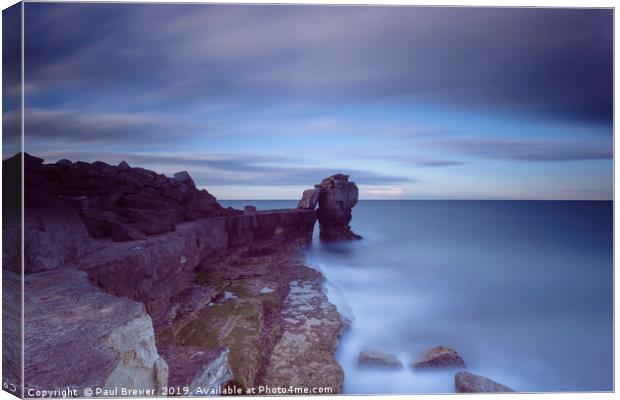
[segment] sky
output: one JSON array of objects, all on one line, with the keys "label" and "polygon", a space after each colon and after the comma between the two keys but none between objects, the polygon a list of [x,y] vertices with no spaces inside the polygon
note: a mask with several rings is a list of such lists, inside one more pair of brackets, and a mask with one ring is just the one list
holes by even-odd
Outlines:
[{"label": "sky", "polygon": [[[220,199],[296,199],[307,188],[333,173],[347,173],[360,187],[360,199],[611,199],[613,195],[613,70],[612,11],[603,9],[446,8],[420,7],[158,4],[66,4],[25,3],[25,151],[51,162],[61,159],[128,163],[168,174],[187,169],[197,183]],[[19,127],[18,110],[5,113],[6,125]]]}]

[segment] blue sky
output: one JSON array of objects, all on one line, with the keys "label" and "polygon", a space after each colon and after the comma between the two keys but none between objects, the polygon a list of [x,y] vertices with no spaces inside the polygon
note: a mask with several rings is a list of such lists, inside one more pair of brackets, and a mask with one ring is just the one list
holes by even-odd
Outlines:
[{"label": "blue sky", "polygon": [[64,158],[115,163],[124,161],[168,174],[187,169],[199,184],[221,199],[298,198],[302,190],[337,172],[349,173],[361,188],[361,198],[418,199],[612,199],[613,116],[612,102],[612,12],[608,10],[385,7],[79,4],[27,3],[25,12],[26,102],[26,151],[52,161]]}]

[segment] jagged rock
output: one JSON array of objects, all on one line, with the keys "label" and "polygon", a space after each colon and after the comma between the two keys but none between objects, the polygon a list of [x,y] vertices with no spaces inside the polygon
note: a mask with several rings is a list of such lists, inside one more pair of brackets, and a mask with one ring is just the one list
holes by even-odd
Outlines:
[{"label": "jagged rock", "polygon": [[348,181],[348,175],[337,174],[324,179],[320,185],[319,207],[317,213],[318,218],[320,225],[320,236],[322,240],[332,241],[361,239],[361,236],[354,234],[349,225],[352,218],[352,208],[357,204],[358,198],[358,189],[355,183]]},{"label": "jagged rock", "polygon": [[33,156],[28,153],[24,153],[24,160],[23,158],[24,165],[24,169],[27,170],[35,170],[40,169],[42,165],[44,160],[40,158]]},{"label": "jagged rock", "polygon": [[90,164],[94,168],[99,169],[103,169],[109,167],[109,164],[106,163],[102,161],[96,161]]},{"label": "jagged rock", "polygon": [[359,353],[358,360],[358,365],[363,366],[374,367],[390,369],[398,369],[403,368],[403,365],[394,354],[386,353],[380,351],[370,350],[365,350]]},{"label": "jagged rock", "polygon": [[[148,236],[175,230],[176,224],[197,219],[239,214],[236,210],[226,210],[205,190],[198,190],[187,172],[178,173],[173,179],[139,167],[133,168],[124,160],[116,168],[102,161],[90,163],[79,161],[75,163],[65,159],[52,164],[44,164],[42,159],[23,153],[2,161],[6,179],[5,187],[19,192],[21,185],[20,171],[23,157],[26,172],[24,177],[25,187],[25,209],[55,209],[74,208],[86,226],[90,235],[97,238],[112,238],[118,241],[132,241],[143,237],[139,232]],[[20,203],[20,196],[5,196],[6,204]],[[142,210],[141,219],[126,216],[128,208],[136,216]],[[118,224],[128,224],[126,228]]]},{"label": "jagged rock", "polygon": [[174,181],[179,182],[177,183],[182,183],[186,184],[191,187],[195,187],[195,184],[193,180],[187,171],[181,171],[174,174]]},{"label": "jagged rock", "polygon": [[85,273],[71,269],[57,269],[57,270],[27,275],[25,281],[25,289],[28,294],[25,298],[25,377],[28,387],[47,389],[61,387],[77,388],[79,397],[83,397],[83,389],[87,387],[113,388],[158,389],[168,384],[168,367],[157,351],[151,319],[141,304],[126,298],[112,296],[93,287]]},{"label": "jagged rock", "polygon": [[230,369],[228,361],[229,351],[227,347],[209,348],[190,346],[169,346],[160,349],[160,354],[166,361],[169,367],[170,372],[169,377],[169,387],[187,388],[188,393],[180,393],[180,395],[205,396],[213,393],[217,393],[218,389],[232,378],[232,373]]},{"label": "jagged rock", "polygon": [[62,209],[34,209],[27,212],[24,217],[24,244],[25,272],[29,273],[59,268],[64,265],[87,253],[90,249],[90,238],[84,225],[75,211],[69,208]]},{"label": "jagged rock", "polygon": [[314,210],[319,200],[320,192],[320,188],[315,188],[311,189],[308,189],[303,192],[302,199],[298,203],[297,208],[302,209],[309,209]]},{"label": "jagged rock", "polygon": [[436,368],[465,368],[466,366],[464,361],[456,351],[446,346],[440,345],[426,350],[422,356],[421,360],[413,363],[411,367],[415,369]]},{"label": "jagged rock", "polygon": [[256,213],[256,207],[251,205],[248,205],[244,206],[244,214],[247,215],[252,215]]},{"label": "jagged rock", "polygon": [[141,231],[129,225],[125,224],[118,223],[110,225],[110,234],[113,240],[120,242],[138,240],[145,239],[146,235]]},{"label": "jagged rock", "polygon": [[178,202],[183,202],[190,194],[190,188],[187,184],[183,183],[165,188],[162,192],[164,196],[169,198]]},{"label": "jagged rock", "polygon": [[485,377],[463,371],[455,373],[455,388],[458,393],[489,393],[510,392],[514,392],[514,390],[504,385],[500,384]]}]

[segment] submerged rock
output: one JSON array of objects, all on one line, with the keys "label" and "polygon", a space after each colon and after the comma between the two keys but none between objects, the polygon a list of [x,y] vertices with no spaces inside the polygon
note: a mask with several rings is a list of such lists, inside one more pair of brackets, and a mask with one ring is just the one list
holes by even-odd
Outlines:
[{"label": "submerged rock", "polygon": [[461,371],[455,374],[455,387],[458,393],[489,393],[510,392],[514,392],[514,390],[504,385],[500,384],[485,377],[476,375],[465,371]]},{"label": "submerged rock", "polygon": [[372,350],[364,350],[359,354],[358,361],[358,365],[363,366],[374,367],[390,369],[399,369],[403,367],[403,365],[398,359],[395,355],[378,351]]},{"label": "submerged rock", "polygon": [[421,360],[411,364],[412,368],[416,369],[435,368],[465,368],[466,366],[464,361],[458,353],[454,349],[442,345],[425,350]]}]

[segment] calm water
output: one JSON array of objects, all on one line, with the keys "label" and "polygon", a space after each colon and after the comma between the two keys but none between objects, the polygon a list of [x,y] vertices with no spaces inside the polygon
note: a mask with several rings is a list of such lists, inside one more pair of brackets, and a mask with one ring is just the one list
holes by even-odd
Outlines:
[{"label": "calm water", "polygon": [[[612,202],[438,201],[361,201],[354,209],[352,225],[355,232],[365,237],[360,241],[334,244],[319,243],[317,225],[313,244],[308,251],[309,263],[324,272],[328,295],[342,313],[353,321],[339,347],[338,358],[345,371],[344,393],[418,393],[453,392],[453,372],[415,372],[408,368],[394,372],[381,372],[358,368],[356,361],[359,352],[367,347],[393,352],[407,365],[424,348],[443,344],[453,347],[463,356],[471,372],[484,375],[521,391],[612,391],[613,245]],[[295,207],[295,201],[242,201],[221,203],[241,208],[245,204],[254,204],[260,209]]]}]

